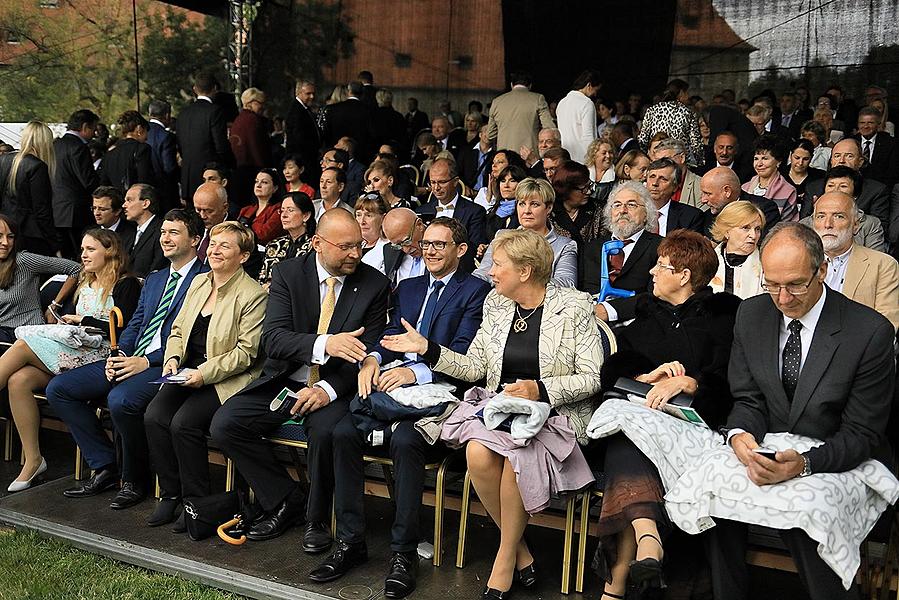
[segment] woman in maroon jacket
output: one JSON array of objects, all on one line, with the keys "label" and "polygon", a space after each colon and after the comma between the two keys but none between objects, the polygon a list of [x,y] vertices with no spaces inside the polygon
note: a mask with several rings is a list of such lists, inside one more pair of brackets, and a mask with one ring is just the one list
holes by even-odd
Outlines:
[{"label": "woman in maroon jacket", "polygon": [[236,196],[238,204],[245,206],[251,202],[254,178],[259,169],[275,166],[269,136],[272,129],[271,121],[262,114],[266,99],[265,93],[256,88],[248,88],[241,95],[242,109],[230,127],[229,141],[235,158],[236,172]]}]

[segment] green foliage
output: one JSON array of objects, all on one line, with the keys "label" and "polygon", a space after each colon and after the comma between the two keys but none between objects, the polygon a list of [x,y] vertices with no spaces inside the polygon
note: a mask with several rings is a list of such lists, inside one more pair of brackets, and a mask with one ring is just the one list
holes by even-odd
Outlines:
[{"label": "green foliage", "polygon": [[166,100],[172,103],[174,112],[191,100],[191,77],[200,70],[213,71],[224,87],[226,83],[225,65],[227,60],[228,24],[224,19],[207,17],[200,23],[188,20],[185,14],[168,7],[164,13],[148,17],[148,32],[143,40],[141,55],[141,76],[145,97]]},{"label": "green foliage", "polygon": [[0,598],[20,599],[121,600],[239,600],[239,596],[210,588],[187,580],[126,565],[73,548],[61,541],[42,538],[34,532],[15,532],[0,530]]}]

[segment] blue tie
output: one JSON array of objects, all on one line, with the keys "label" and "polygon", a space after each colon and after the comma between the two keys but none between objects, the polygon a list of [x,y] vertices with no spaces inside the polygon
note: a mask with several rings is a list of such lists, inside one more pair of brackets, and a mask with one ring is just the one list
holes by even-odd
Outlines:
[{"label": "blue tie", "polygon": [[434,315],[441,291],[445,284],[441,281],[435,281],[432,285],[432,291],[427,301],[422,318],[419,333],[423,336],[427,338],[430,332]]}]

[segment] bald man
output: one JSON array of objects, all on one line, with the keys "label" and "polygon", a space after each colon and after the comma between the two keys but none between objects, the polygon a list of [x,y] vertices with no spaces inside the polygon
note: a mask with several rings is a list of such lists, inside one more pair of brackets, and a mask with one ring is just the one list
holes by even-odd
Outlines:
[{"label": "bald man", "polygon": [[704,234],[709,238],[712,225],[718,214],[731,202],[739,200],[745,200],[752,203],[763,212],[766,221],[762,236],[763,238],[772,227],[780,221],[780,212],[775,202],[767,198],[742,191],[739,176],[729,167],[715,167],[707,172],[700,180],[701,202],[709,208],[704,217]]},{"label": "bald man", "polygon": [[[267,515],[246,534],[252,540],[267,540],[280,535],[291,526],[307,521],[302,548],[309,553],[323,552],[331,545],[330,510],[334,483],[332,449],[332,430],[348,411],[349,401],[356,392],[359,362],[376,346],[385,327],[390,283],[380,272],[361,262],[362,234],[354,216],[344,210],[330,210],[321,217],[312,244],[314,251],[305,257],[280,262],[273,270],[262,340],[266,360],[261,377],[232,398],[217,412],[210,429],[214,441],[234,462],[255,493]],[[274,456],[271,445],[264,439],[277,430],[288,417],[270,409],[271,402],[286,388],[297,397],[289,414],[303,421],[308,442],[307,463],[310,480],[308,504],[304,493]],[[365,548],[353,548],[346,558],[360,560]]]},{"label": "bald man", "polygon": [[422,275],[426,272],[422,251],[419,244],[426,227],[421,218],[413,211],[407,208],[397,208],[389,211],[385,216],[382,225],[383,232],[389,243],[384,249],[384,273],[391,281],[394,288],[403,280]]},{"label": "bald man", "polygon": [[[197,250],[198,260],[203,264],[207,264],[206,252],[209,242],[209,232],[211,228],[223,222],[228,218],[229,204],[226,188],[221,184],[209,181],[199,186],[195,192],[192,201],[196,212],[204,223],[204,232]],[[250,276],[257,280],[262,266],[262,254],[255,245],[249,258],[243,265],[244,271]]]}]

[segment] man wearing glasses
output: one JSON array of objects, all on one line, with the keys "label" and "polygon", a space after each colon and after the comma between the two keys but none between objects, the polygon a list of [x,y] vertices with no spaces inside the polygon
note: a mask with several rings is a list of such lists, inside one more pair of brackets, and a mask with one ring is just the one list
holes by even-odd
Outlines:
[{"label": "man wearing glasses", "polygon": [[425,228],[423,221],[413,210],[405,208],[397,208],[389,211],[385,216],[382,223],[383,232],[389,243],[384,249],[384,272],[394,287],[406,279],[419,276],[426,273],[424,256],[420,244]]},{"label": "man wearing glasses", "polygon": [[[486,211],[470,199],[462,196],[458,188],[459,179],[456,163],[446,159],[436,159],[430,168],[429,175],[432,199],[417,210],[423,220],[429,222],[437,217],[451,217],[459,221],[465,228],[468,233],[468,241],[471,248],[476,248],[481,244],[488,244],[490,240],[486,239],[485,221]],[[463,257],[460,267],[470,273],[474,267],[473,251]]]},{"label": "man wearing glasses", "polygon": [[[228,400],[211,423],[210,432],[216,443],[234,462],[255,493],[266,515],[246,533],[251,540],[267,540],[278,536],[291,526],[307,520],[302,549],[311,553],[324,552],[331,544],[329,521],[333,488],[332,431],[348,410],[349,401],[356,392],[358,364],[378,341],[385,326],[389,287],[387,279],[372,267],[361,263],[362,235],[354,216],[343,210],[330,210],[321,217],[312,244],[314,252],[302,258],[281,262],[273,270],[261,344],[267,357],[262,377]],[[271,446],[266,440],[287,418],[269,407],[285,387],[297,396],[290,413],[296,421],[303,419],[308,442],[307,463],[310,480],[308,507],[305,494],[274,457]]]},{"label": "man wearing glasses", "polygon": [[[369,444],[352,414],[347,414],[334,429],[335,498],[338,543],[365,547],[364,480],[363,454],[390,456],[394,463],[396,513],[391,531],[391,554],[385,586],[385,597],[402,598],[414,590],[418,558],[416,550],[420,539],[419,516],[426,463],[438,460],[445,451],[441,444],[431,445],[415,427],[415,418],[377,424],[383,428],[373,430]],[[422,252],[427,270],[424,275],[405,280],[394,290],[392,319],[384,334],[405,333],[401,318],[414,326],[431,340],[465,354],[481,323],[483,303],[491,286],[458,268],[460,259],[468,250],[465,228],[454,219],[439,216],[427,228],[417,244]],[[365,357],[358,375],[359,403],[396,405],[387,393],[405,385],[421,385],[447,379],[435,373],[415,354],[404,355],[389,351],[378,345]],[[334,554],[310,575],[313,581],[324,582],[339,578],[356,564]],[[401,366],[382,371],[382,365],[402,360]],[[459,397],[465,384],[453,379]]]},{"label": "man wearing glasses", "polygon": [[[768,293],[744,300],[737,315],[728,375],[735,404],[722,432],[753,483],[761,487],[821,473],[846,473],[872,457],[891,465],[889,444],[884,436],[894,393],[895,367],[893,352],[894,328],[887,319],[873,310],[856,303],[825,285],[828,269],[821,240],[811,228],[796,222],[783,222],[774,227],[762,245],[763,287]],[[745,599],[749,588],[745,563],[746,524],[716,518],[717,526],[708,531],[715,598]],[[812,598],[858,598],[857,586],[844,590],[839,577],[817,553],[818,544],[799,528],[779,531],[796,564]],[[777,452],[773,460],[755,452],[768,432],[788,432],[825,441],[802,454],[793,449]]]}]

